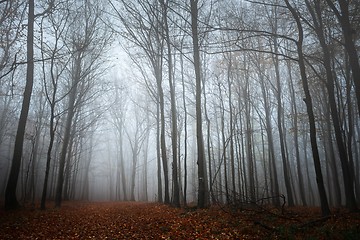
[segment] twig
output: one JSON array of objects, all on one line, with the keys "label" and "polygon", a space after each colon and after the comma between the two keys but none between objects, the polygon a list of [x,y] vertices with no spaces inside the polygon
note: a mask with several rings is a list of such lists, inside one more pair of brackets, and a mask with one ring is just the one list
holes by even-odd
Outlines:
[{"label": "twig", "polygon": [[330,216],[326,216],[319,219],[316,219],[302,224],[299,226],[297,227],[301,229],[301,228],[305,228],[311,226],[315,226],[315,224],[317,224],[325,222],[329,219],[330,219]]},{"label": "twig", "polygon": [[265,224],[258,221],[255,221],[254,224],[257,225],[258,225],[264,228],[273,232],[278,232],[279,230],[277,228],[269,226]]}]

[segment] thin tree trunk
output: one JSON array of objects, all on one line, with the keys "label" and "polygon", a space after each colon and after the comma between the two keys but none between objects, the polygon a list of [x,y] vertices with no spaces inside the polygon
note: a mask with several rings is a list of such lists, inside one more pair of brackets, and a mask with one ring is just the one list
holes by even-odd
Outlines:
[{"label": "thin tree trunk", "polygon": [[[156,121],[156,142],[157,160],[157,189],[158,194],[157,199],[159,203],[161,203],[163,202],[162,191],[162,186],[161,167],[161,155],[160,136],[160,121]],[[157,115],[156,119],[159,119],[160,117],[160,106],[161,105],[157,104]]]},{"label": "thin tree trunk", "polygon": [[263,73],[261,72],[261,68],[259,65],[259,71],[261,87],[262,95],[264,104],[265,112],[265,128],[267,137],[269,156],[269,172],[271,187],[271,193],[274,197],[273,200],[273,204],[276,206],[280,206],[280,202],[279,195],[280,195],[279,188],[278,177],[276,165],[275,152],[273,136],[272,127],[270,108],[269,100],[265,84],[265,81]]},{"label": "thin tree trunk", "polygon": [[228,181],[228,177],[227,148],[227,141],[225,135],[225,110],[224,101],[220,84],[219,82],[218,86],[219,90],[220,104],[220,114],[221,114],[220,118],[221,124],[220,123],[221,140],[222,146],[220,147],[219,145],[219,153],[221,148],[222,149],[222,153],[220,159],[222,159],[224,171],[224,179],[223,177],[224,182],[225,194],[226,204],[230,204],[231,202],[231,197],[229,191]]},{"label": "thin tree trunk", "polygon": [[160,108],[160,141],[161,157],[163,166],[164,180],[164,203],[168,204],[170,203],[169,188],[168,166],[167,159],[165,133],[165,114],[164,99],[164,95],[162,85],[162,77],[160,71],[157,74],[157,85],[158,93]]},{"label": "thin tree trunk", "polygon": [[248,187],[249,197],[250,202],[254,202],[256,201],[255,178],[255,166],[253,157],[252,134],[251,113],[250,106],[250,102],[249,83],[247,78],[244,90],[245,102],[245,113],[246,121],[245,125],[246,127],[245,131],[246,153],[247,164],[249,183]]},{"label": "thin tree trunk", "polygon": [[303,206],[307,206],[306,196],[305,191],[303,176],[303,171],[302,171],[300,155],[299,146],[299,138],[298,134],[299,130],[298,125],[298,112],[297,108],[295,92],[293,80],[292,75],[292,71],[291,64],[288,60],[287,65],[289,76],[289,85],[291,100],[291,110],[293,118],[293,124],[294,144],[295,156],[296,164],[298,179],[298,183],[301,201]]},{"label": "thin tree trunk", "polygon": [[186,97],[185,85],[184,66],[183,56],[181,53],[180,58],[181,71],[182,91],[182,96],[184,112],[184,159],[183,157],[184,163],[184,179],[183,188],[184,202],[184,206],[187,206],[187,140],[188,136],[187,127],[187,116]]},{"label": "thin tree trunk", "polygon": [[[274,90],[277,101],[277,121],[279,136],[281,155],[283,167],[284,181],[286,189],[288,205],[290,206],[294,206],[294,201],[292,192],[291,183],[290,176],[291,178],[289,163],[286,155],[285,142],[286,140],[284,134],[284,128],[283,124],[284,112],[282,104],[282,89],[280,76],[279,63],[279,58],[277,54],[272,55],[275,69],[276,87]],[[278,54],[278,44],[276,36],[273,40],[274,48],[274,52]],[[277,29],[277,22],[274,24]],[[276,34],[277,30],[275,28],[274,33]]]},{"label": "thin tree trunk", "polygon": [[235,132],[234,131],[233,114],[232,93],[231,73],[232,63],[232,57],[230,53],[229,57],[229,61],[227,71],[227,78],[229,97],[229,125],[230,128],[229,131],[230,150],[229,148],[230,154],[230,158],[231,174],[231,178],[233,197],[232,201],[236,203],[236,197],[235,170],[235,166],[234,145],[234,136]]}]

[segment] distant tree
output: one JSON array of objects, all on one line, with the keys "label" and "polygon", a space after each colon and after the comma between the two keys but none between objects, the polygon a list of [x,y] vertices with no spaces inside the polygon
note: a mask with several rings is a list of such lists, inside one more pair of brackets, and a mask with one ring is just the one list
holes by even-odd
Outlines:
[{"label": "distant tree", "polygon": [[123,141],[125,128],[126,112],[126,107],[127,103],[126,98],[126,91],[123,86],[119,86],[117,82],[115,82],[115,98],[113,103],[110,109],[111,120],[115,128],[116,133],[117,137],[118,149],[117,160],[116,191],[117,199],[120,200],[120,186],[122,189],[122,194],[123,194],[122,198],[125,202],[128,200],[127,191],[127,181],[125,173],[125,168],[124,163],[125,161],[124,156]]},{"label": "distant tree", "polygon": [[[159,125],[160,129],[159,134],[160,135],[159,144],[164,176],[164,203],[170,203],[169,184],[169,175],[167,155],[165,126],[165,103],[163,81],[163,71],[164,55],[165,39],[162,32],[164,22],[160,4],[154,4],[150,1],[132,1],[120,0],[121,5],[125,7],[125,12],[120,12],[112,2],[113,9],[115,10],[116,15],[123,25],[126,31],[119,31],[122,35],[126,39],[135,44],[138,48],[142,50],[146,57],[146,59],[149,63],[156,82],[156,102],[159,106]],[[135,53],[128,52],[130,55]],[[137,62],[141,59],[137,58]]]},{"label": "distant tree", "polygon": [[[64,130],[62,138],[62,145],[59,158],[59,164],[55,200],[55,206],[60,208],[62,199],[64,183],[66,174],[69,176],[70,167],[68,163],[66,170],[66,160],[71,161],[71,151],[75,132],[83,130],[84,126],[76,126],[76,120],[81,118],[78,114],[86,103],[93,101],[95,95],[90,91],[94,88],[95,80],[99,79],[104,70],[102,66],[104,62],[103,56],[108,45],[112,39],[112,33],[108,32],[101,18],[102,11],[101,6],[88,1],[82,3],[76,2],[72,8],[72,24],[68,26],[68,47],[71,53],[71,67],[69,73],[69,79],[67,87],[67,101],[66,116],[63,123]],[[85,127],[92,126],[85,123]],[[91,119],[90,123],[94,123]]]},{"label": "distant tree", "polygon": [[[47,196],[51,161],[53,154],[53,149],[55,141],[55,136],[60,117],[61,111],[57,110],[56,107],[60,102],[60,101],[66,97],[66,93],[62,96],[58,96],[61,83],[61,76],[65,74],[65,70],[68,66],[70,58],[63,55],[65,54],[60,51],[64,49],[64,39],[68,22],[69,14],[66,14],[58,9],[55,9],[56,13],[53,13],[48,19],[49,22],[54,34],[54,42],[52,46],[44,42],[43,21],[41,26],[42,30],[41,39],[41,51],[43,59],[50,58],[49,65],[43,62],[43,80],[45,96],[50,109],[49,126],[49,140],[46,157],[45,175],[44,180],[41,201],[41,209],[45,209],[45,205]],[[59,54],[63,54],[60,58]]]},{"label": "distant tree", "polygon": [[137,169],[138,167],[139,156],[141,152],[143,146],[148,136],[149,130],[148,126],[146,126],[146,117],[145,119],[141,119],[139,109],[136,109],[134,115],[135,113],[134,120],[134,129],[131,129],[135,132],[130,132],[130,130],[125,130],[126,135],[127,135],[131,150],[132,158],[131,172],[130,177],[131,177],[130,182],[130,201],[135,201],[135,187],[136,181],[135,183]]}]

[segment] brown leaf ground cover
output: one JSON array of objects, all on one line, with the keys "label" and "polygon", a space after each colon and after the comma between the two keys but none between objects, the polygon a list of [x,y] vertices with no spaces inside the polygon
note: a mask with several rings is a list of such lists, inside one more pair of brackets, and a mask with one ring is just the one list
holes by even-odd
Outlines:
[{"label": "brown leaf ground cover", "polygon": [[93,203],[75,202],[65,202],[61,209],[48,208],[45,212],[34,208],[26,207],[16,211],[8,211],[0,210],[0,239],[360,239],[360,214],[341,211],[327,218],[321,218],[318,209],[306,208],[296,208],[286,209],[284,213],[279,209],[253,207],[240,209],[226,209],[218,207],[212,207],[208,209],[198,210],[193,208],[179,209],[164,205],[154,203],[122,202]]}]

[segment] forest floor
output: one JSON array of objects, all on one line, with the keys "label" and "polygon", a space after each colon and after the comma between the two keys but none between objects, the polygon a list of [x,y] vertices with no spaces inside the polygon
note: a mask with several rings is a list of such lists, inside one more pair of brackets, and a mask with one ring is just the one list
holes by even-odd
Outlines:
[{"label": "forest floor", "polygon": [[123,202],[106,202],[96,203],[74,202],[64,202],[62,208],[52,208],[49,202],[49,208],[43,211],[33,207],[24,207],[20,210],[12,211],[0,210],[0,239],[360,239],[360,213],[349,213],[344,210],[337,210],[336,213],[327,218],[322,218],[318,208],[308,208],[300,207],[279,209],[254,206],[241,209],[229,209],[216,206],[207,209],[183,208],[179,209],[155,203]]}]

